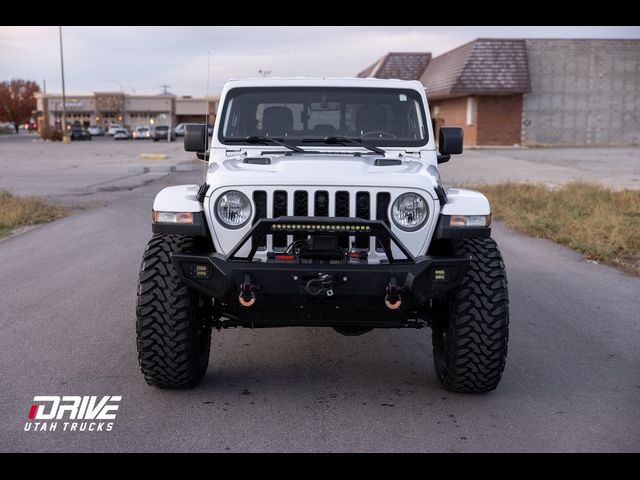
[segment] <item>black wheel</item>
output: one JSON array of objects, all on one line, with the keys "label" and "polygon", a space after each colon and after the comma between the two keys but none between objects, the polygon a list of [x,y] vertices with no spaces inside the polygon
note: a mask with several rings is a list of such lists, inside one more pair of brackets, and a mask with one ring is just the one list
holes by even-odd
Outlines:
[{"label": "black wheel", "polygon": [[137,346],[140,367],[147,383],[153,386],[169,389],[187,388],[196,386],[206,373],[209,359],[211,336],[211,327],[207,316],[211,310],[211,300],[187,288],[179,279],[169,256],[170,252],[192,252],[198,248],[197,240],[189,237],[154,235],[147,245],[140,272],[137,302]]},{"label": "black wheel", "polygon": [[460,286],[445,299],[437,305],[437,318],[433,326],[432,338],[435,369],[439,379],[448,390],[456,392],[471,393],[479,393],[494,390],[499,383],[505,366],[507,351],[509,314],[508,309],[508,294],[506,272],[498,246],[493,239],[465,239],[452,242],[450,253],[455,256],[471,255],[473,257],[469,268]]}]

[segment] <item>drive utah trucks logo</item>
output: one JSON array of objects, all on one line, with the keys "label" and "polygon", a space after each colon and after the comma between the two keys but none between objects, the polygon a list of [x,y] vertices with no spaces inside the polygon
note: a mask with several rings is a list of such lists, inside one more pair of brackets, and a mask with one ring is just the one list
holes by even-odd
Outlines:
[{"label": "drive utah trucks logo", "polygon": [[122,396],[104,396],[99,399],[97,396],[35,396],[28,413],[28,420],[25,424],[24,431],[44,431],[99,432],[104,431],[108,432],[112,430]]}]

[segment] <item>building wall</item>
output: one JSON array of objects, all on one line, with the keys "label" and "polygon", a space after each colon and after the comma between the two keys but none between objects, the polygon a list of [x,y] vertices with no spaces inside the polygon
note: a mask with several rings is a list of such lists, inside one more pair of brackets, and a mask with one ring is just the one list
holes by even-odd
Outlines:
[{"label": "building wall", "polygon": [[203,119],[207,108],[207,101],[203,98],[204,99],[182,98],[177,98],[175,102],[176,108],[176,115],[185,116],[195,116],[200,115]]},{"label": "building wall", "polygon": [[[171,96],[157,95],[129,95],[117,92],[96,92],[92,95],[68,95],[66,99],[67,109],[67,122],[70,126],[75,120],[87,126],[98,125],[108,128],[112,123],[118,123],[133,129],[141,126],[164,125],[175,125],[182,122],[197,123],[203,123],[205,110],[209,104],[209,122],[213,124],[219,99],[211,96],[208,101],[204,98],[183,98],[177,99]],[[59,125],[62,112],[62,95],[54,94],[36,93],[39,129],[46,124],[53,126]]]},{"label": "building wall", "polygon": [[150,112],[171,114],[174,109],[173,106],[173,97],[126,97],[124,104],[124,108],[126,112]]},{"label": "building wall", "polygon": [[530,145],[594,146],[599,145],[640,145],[640,69],[640,40],[579,40],[533,39],[526,41],[532,87],[532,93],[525,95],[523,118],[523,143]]},{"label": "building wall", "polygon": [[[81,95],[70,95],[66,97],[66,121],[68,125],[72,125],[77,122],[83,125],[89,125],[94,121],[95,101],[93,96]],[[38,110],[43,112],[43,116],[48,124],[52,126],[61,125],[62,111],[62,96],[47,96],[43,95],[37,100]]]},{"label": "building wall", "polygon": [[519,145],[521,142],[522,128],[522,110],[523,100],[522,95],[505,95],[501,96],[477,96],[477,140],[476,145]]},{"label": "building wall", "polygon": [[[467,109],[468,97],[461,97],[452,99],[432,100],[429,101],[432,118],[436,119],[436,124],[440,126],[464,127],[464,141],[465,145],[476,145],[477,139],[477,122],[474,118],[471,125],[467,125]],[[437,142],[439,132],[435,131],[434,133]]]},{"label": "building wall", "polygon": [[175,104],[176,124],[183,123],[204,123],[205,119],[205,112],[208,107],[208,122],[213,124],[215,120],[215,113],[220,99],[211,97],[207,100],[204,98],[176,98]]}]

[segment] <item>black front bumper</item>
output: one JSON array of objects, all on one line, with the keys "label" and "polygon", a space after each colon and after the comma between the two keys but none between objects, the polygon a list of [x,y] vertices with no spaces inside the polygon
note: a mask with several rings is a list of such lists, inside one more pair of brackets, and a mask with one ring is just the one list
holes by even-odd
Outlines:
[{"label": "black front bumper", "polygon": [[419,256],[411,263],[378,264],[358,263],[336,264],[306,264],[286,262],[251,262],[230,260],[224,255],[215,253],[207,255],[172,254],[171,257],[183,282],[192,288],[214,298],[221,300],[231,293],[240,294],[242,284],[250,283],[253,287],[258,303],[263,295],[309,295],[306,288],[309,281],[325,274],[330,276],[332,285],[333,295],[336,299],[343,296],[367,296],[384,298],[389,285],[395,282],[403,299],[413,299],[415,304],[423,303],[429,299],[440,295],[458,286],[469,264],[469,258]]},{"label": "black front bumper", "polygon": [[[193,289],[218,300],[238,317],[274,322],[279,318],[290,318],[283,323],[292,325],[291,314],[304,314],[300,324],[342,324],[340,318],[357,318],[356,323],[375,323],[388,318],[408,317],[419,310],[432,298],[440,296],[460,285],[471,258],[423,256],[414,257],[383,222],[348,218],[281,217],[277,219],[261,219],[227,256],[218,253],[198,254],[172,254],[171,258],[183,282]],[[337,264],[302,263],[283,260],[256,261],[254,257],[261,238],[274,232],[281,234],[316,234],[376,236],[388,257],[384,263],[369,263],[358,258]],[[309,290],[309,282],[322,277],[330,286],[330,293],[326,290],[319,293]],[[238,253],[249,240],[254,245],[246,257],[238,258]],[[392,242],[405,257],[399,260],[393,257],[391,247]],[[389,308],[388,299],[395,308]]]}]

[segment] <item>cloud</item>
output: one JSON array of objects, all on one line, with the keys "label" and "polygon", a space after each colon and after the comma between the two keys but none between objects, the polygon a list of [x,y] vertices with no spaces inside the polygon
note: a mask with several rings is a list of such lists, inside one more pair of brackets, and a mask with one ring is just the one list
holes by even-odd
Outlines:
[{"label": "cloud", "polygon": [[[640,38],[640,27],[467,27],[417,26],[285,26],[142,27],[63,27],[66,82],[69,91],[117,90],[121,88],[139,93],[158,93],[162,83],[171,85],[170,90],[178,94],[204,95],[207,72],[207,51],[212,50],[211,82],[213,91],[219,90],[227,79],[256,76],[259,70],[270,70],[274,76],[352,76],[389,51],[429,51],[437,55],[477,37],[561,37]],[[46,79],[48,91],[60,91],[58,27],[0,27],[0,80],[12,78]]]}]

